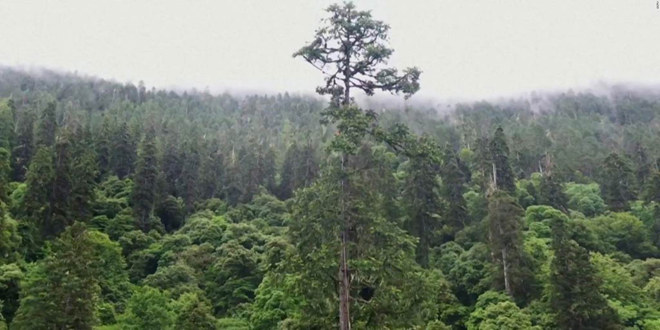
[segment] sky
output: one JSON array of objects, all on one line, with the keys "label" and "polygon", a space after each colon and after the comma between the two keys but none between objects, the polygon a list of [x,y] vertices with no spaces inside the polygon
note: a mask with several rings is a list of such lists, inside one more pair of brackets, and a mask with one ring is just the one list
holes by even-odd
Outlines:
[{"label": "sky", "polygon": [[[296,50],[312,39],[330,1],[312,0],[139,0],[62,0],[58,1],[0,0],[0,64],[27,67],[41,67],[81,73],[124,82],[144,81],[147,86],[208,89],[216,91],[312,92],[322,81],[320,73],[301,59],[291,57]],[[420,96],[441,99],[475,99],[514,95],[538,90],[579,89],[602,83],[629,83],[656,84],[660,82],[660,11],[656,0],[515,0],[355,0],[358,9],[372,10],[373,17],[391,24],[390,45],[396,50],[389,64],[397,67],[416,66],[422,69]]]}]

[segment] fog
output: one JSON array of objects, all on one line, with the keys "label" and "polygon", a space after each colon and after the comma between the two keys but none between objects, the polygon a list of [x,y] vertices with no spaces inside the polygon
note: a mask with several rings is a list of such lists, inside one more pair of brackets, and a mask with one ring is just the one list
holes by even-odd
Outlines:
[{"label": "fog", "polygon": [[[123,82],[144,80],[147,85],[162,88],[208,88],[212,91],[311,92],[323,81],[317,71],[301,60],[292,58],[292,53],[311,38],[331,1],[288,0],[272,1],[88,1],[68,0],[54,1],[3,1],[0,23],[0,65],[39,67],[83,73]],[[557,90],[620,83],[654,84],[660,81],[660,13],[654,0],[546,1],[433,1],[359,0],[355,4],[361,9],[372,9],[374,17],[391,24],[391,46],[396,50],[389,64],[400,67],[416,65],[423,70],[420,94],[414,98],[454,100],[507,97],[537,90]]]}]

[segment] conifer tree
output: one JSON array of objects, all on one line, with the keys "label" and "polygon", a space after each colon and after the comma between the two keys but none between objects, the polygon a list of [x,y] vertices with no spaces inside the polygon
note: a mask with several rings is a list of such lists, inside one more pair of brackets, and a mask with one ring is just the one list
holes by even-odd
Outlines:
[{"label": "conifer tree", "polygon": [[9,184],[11,172],[10,159],[10,153],[7,149],[0,147],[0,208],[2,207],[2,203],[9,204],[9,190],[10,192]]},{"label": "conifer tree", "polygon": [[339,130],[337,138],[332,143],[332,148],[341,155],[338,167],[344,173],[339,175],[339,197],[337,201],[340,217],[340,232],[335,234],[340,240],[338,276],[339,290],[339,330],[351,330],[350,303],[351,271],[348,267],[350,261],[351,245],[357,239],[352,229],[360,217],[352,211],[359,199],[354,201],[350,199],[351,183],[345,171],[352,171],[351,158],[360,146],[362,138],[369,125],[369,118],[373,118],[372,113],[367,116],[352,104],[351,90],[360,90],[371,96],[378,90],[396,93],[403,92],[407,98],[419,90],[419,78],[422,72],[415,67],[406,69],[400,75],[397,69],[384,67],[394,50],[387,46],[389,26],[383,22],[373,19],[370,12],[357,10],[351,2],[341,5],[332,5],[326,9],[330,16],[324,22],[324,26],[317,30],[314,41],[310,42],[295,53],[294,57],[301,57],[325,74],[325,85],[317,88],[318,94],[331,96],[331,105],[326,114],[330,121],[341,121],[337,126]]},{"label": "conifer tree", "polygon": [[259,167],[259,161],[255,143],[250,143],[249,145],[242,148],[239,153],[240,161],[240,168],[242,189],[241,202],[245,203],[249,203],[252,199],[254,195],[258,194],[259,190],[259,187],[263,181],[261,171]]},{"label": "conifer tree", "polygon": [[193,133],[186,143],[186,146],[184,147],[185,153],[184,165],[182,169],[181,175],[178,181],[180,185],[179,194],[183,199],[185,206],[186,213],[189,214],[194,211],[194,204],[198,197],[200,192],[199,189],[200,157],[199,142],[197,136]]},{"label": "conifer tree", "polygon": [[275,155],[273,148],[270,146],[262,146],[261,151],[259,157],[259,165],[262,179],[262,183],[265,188],[270,192],[274,194],[276,191],[276,183],[275,178],[276,174]]},{"label": "conifer tree", "polygon": [[56,117],[56,104],[53,102],[49,102],[46,107],[41,113],[36,134],[36,139],[35,143],[37,147],[50,147],[54,146],[56,137],[57,126]]},{"label": "conifer tree", "polygon": [[464,180],[463,173],[460,168],[458,159],[456,153],[451,148],[446,147],[443,157],[443,165],[440,172],[442,179],[442,186],[440,190],[440,194],[445,203],[444,211],[442,215],[446,222],[452,229],[452,235],[464,228],[467,224],[466,222],[468,218],[466,202],[463,196],[463,186]]},{"label": "conifer tree", "polygon": [[171,132],[165,139],[162,162],[161,167],[164,174],[168,189],[167,193],[171,195],[177,195],[177,181],[181,175],[183,167],[183,157],[178,142],[179,136],[177,132]]},{"label": "conifer tree", "polygon": [[33,143],[34,137],[34,112],[27,108],[19,117],[16,132],[16,142],[12,151],[13,167],[13,179],[16,181],[23,181],[25,178],[25,174],[30,164],[32,158],[34,147]]},{"label": "conifer tree", "polygon": [[98,267],[90,267],[95,260],[95,250],[88,231],[82,223],[76,223],[68,228],[56,241],[53,247],[53,253],[40,261],[30,269],[21,291],[20,306],[12,323],[12,329],[26,330],[31,329],[72,329],[91,330],[97,323],[94,313],[100,292],[98,284]]},{"label": "conifer tree", "polygon": [[313,146],[308,142],[306,146],[301,149],[298,159],[298,163],[295,167],[296,170],[295,175],[294,185],[295,189],[306,187],[312,184],[318,173],[318,166],[317,162],[315,158],[315,150]]},{"label": "conifer tree", "polygon": [[26,218],[30,220],[34,227],[39,228],[41,232],[35,233],[41,237],[45,231],[46,225],[50,224],[51,214],[51,198],[53,191],[53,187],[55,174],[52,149],[47,147],[42,147],[37,150],[26,176],[27,191],[23,200],[23,208]]},{"label": "conifer tree", "polygon": [[506,138],[502,128],[498,127],[492,140],[490,146],[492,165],[492,172],[491,177],[497,188],[505,191],[510,194],[515,194],[515,177],[509,161],[509,149],[507,145]]},{"label": "conifer tree", "polygon": [[96,153],[91,149],[86,149],[79,154],[73,161],[71,178],[72,180],[70,206],[70,217],[77,221],[86,222],[92,218],[93,205],[96,199],[95,190],[97,185],[95,180],[98,176],[98,164],[96,158]]},{"label": "conifer tree", "polygon": [[416,250],[416,259],[418,263],[424,267],[428,267],[429,255],[429,251],[435,232],[441,229],[442,225],[438,216],[441,209],[440,201],[438,197],[438,188],[436,178],[439,173],[437,167],[425,158],[411,158],[409,162],[408,176],[406,180],[403,192],[403,199],[408,215],[408,219],[406,222],[406,228],[411,235],[419,239]]},{"label": "conifer tree", "polygon": [[603,199],[612,211],[625,211],[629,207],[628,203],[636,198],[635,183],[633,172],[629,163],[625,158],[614,152],[603,160],[603,168],[600,179],[601,185],[601,191]]},{"label": "conifer tree", "polygon": [[101,126],[100,131],[96,136],[95,144],[95,148],[97,155],[98,160],[99,172],[101,176],[105,176],[111,169],[111,164],[112,158],[110,141],[112,137],[113,128],[111,127],[111,123],[110,119],[104,116]]},{"label": "conifer tree", "polygon": [[597,276],[596,271],[591,263],[588,251],[571,238],[571,234],[568,225],[568,218],[564,215],[555,211],[552,218],[552,247],[554,251],[554,257],[552,261],[550,279],[551,285],[551,306],[556,316],[557,323],[560,329],[571,330],[598,330],[621,329],[618,323],[616,312],[609,307],[607,301],[599,291],[602,280]]},{"label": "conifer tree", "polygon": [[72,164],[70,142],[68,136],[60,136],[55,146],[54,165],[54,172],[52,188],[52,192],[50,196],[50,206],[51,216],[44,229],[44,233],[45,237],[55,237],[76,219],[71,218],[70,210],[71,206],[72,176]]},{"label": "conifer tree", "polygon": [[13,112],[12,107],[10,107],[7,101],[0,99],[0,148],[3,148],[9,151],[12,150],[14,143],[14,116]]},{"label": "conifer tree", "polygon": [[292,197],[295,189],[296,164],[296,160],[299,156],[299,152],[297,144],[295,142],[288,147],[285,156],[280,176],[280,181],[278,189],[278,194],[279,198],[284,200]]},{"label": "conifer tree", "polygon": [[523,263],[523,255],[522,218],[524,211],[513,198],[504,191],[500,190],[494,190],[489,197],[488,202],[489,241],[494,259],[498,267],[498,274],[497,279],[502,281],[502,286],[507,294],[517,298],[522,289],[523,279],[522,273]]},{"label": "conifer tree", "polygon": [[112,167],[115,174],[121,179],[125,178],[132,173],[136,156],[131,137],[128,131],[128,126],[124,121],[115,132],[112,148],[111,159]]},{"label": "conifer tree", "polygon": [[148,232],[150,228],[148,228],[149,220],[152,216],[156,201],[156,187],[158,171],[157,149],[155,143],[155,130],[151,126],[147,131],[145,136],[140,146],[136,171],[134,178],[134,185],[132,199],[133,209],[138,225],[143,231]]}]

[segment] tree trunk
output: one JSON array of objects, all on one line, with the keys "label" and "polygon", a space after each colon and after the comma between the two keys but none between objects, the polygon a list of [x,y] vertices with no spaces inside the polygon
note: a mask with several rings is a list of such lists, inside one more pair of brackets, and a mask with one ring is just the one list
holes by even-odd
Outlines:
[{"label": "tree trunk", "polygon": [[348,266],[347,266],[349,258],[348,253],[348,247],[350,223],[345,211],[346,207],[346,191],[348,183],[345,174],[345,168],[347,160],[347,156],[342,154],[341,163],[342,176],[341,181],[341,194],[340,199],[341,215],[343,223],[340,235],[341,247],[339,269],[339,280],[340,318],[340,330],[351,330],[349,305],[350,307],[350,276]]},{"label": "tree trunk", "polygon": [[340,284],[339,292],[340,304],[340,330],[350,330],[351,328],[349,307],[350,299],[350,277],[347,265],[348,256],[347,249],[347,237],[348,235],[346,227],[341,232],[341,248],[339,272]]},{"label": "tree trunk", "polygon": [[501,251],[502,256],[503,270],[504,277],[505,291],[509,296],[513,296],[512,295],[509,279],[509,266],[507,258],[507,251],[506,247],[503,247]]}]

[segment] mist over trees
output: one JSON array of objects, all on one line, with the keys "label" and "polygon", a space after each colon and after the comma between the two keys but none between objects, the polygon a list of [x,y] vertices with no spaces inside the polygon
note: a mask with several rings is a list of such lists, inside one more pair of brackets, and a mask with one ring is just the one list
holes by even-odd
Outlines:
[{"label": "mist over trees", "polygon": [[402,109],[376,98],[356,101],[357,95],[389,92],[407,99],[420,89],[422,70],[389,68],[388,25],[349,3],[330,6],[318,32],[293,55],[317,68],[324,83],[316,91],[329,98],[295,95],[216,95],[206,91],[172,91],[44,70],[39,73],[0,67],[0,329],[318,329],[484,330],[501,329],[660,329],[660,94],[652,89],[619,86],[599,91],[536,93],[529,98],[436,105],[407,101]]}]

